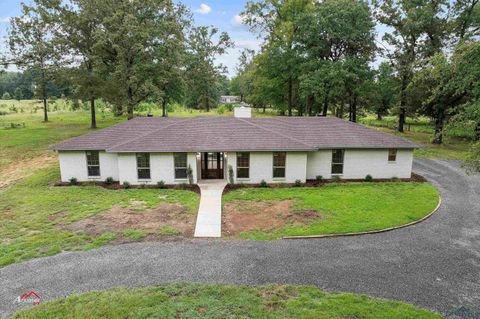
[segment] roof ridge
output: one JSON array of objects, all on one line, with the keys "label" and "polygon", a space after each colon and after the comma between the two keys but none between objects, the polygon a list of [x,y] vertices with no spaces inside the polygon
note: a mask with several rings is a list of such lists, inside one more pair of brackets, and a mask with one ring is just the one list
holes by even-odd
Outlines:
[{"label": "roof ridge", "polygon": [[153,130],[147,133],[141,135],[122,142],[117,144],[112,145],[106,149],[107,153],[109,149],[110,149],[121,146],[128,143],[132,142],[138,139],[149,135],[153,133],[157,132],[161,130],[177,124],[186,122],[190,120],[195,117],[191,117],[193,118],[186,118],[178,121],[174,123],[169,124],[160,128]]},{"label": "roof ridge", "polygon": [[265,127],[264,127],[261,125],[254,123],[250,122],[243,118],[236,118],[238,119],[253,126],[255,126],[264,130],[267,131],[271,132],[283,137],[299,143],[307,147],[314,149],[317,147],[305,143],[298,139],[288,136],[284,134]]}]

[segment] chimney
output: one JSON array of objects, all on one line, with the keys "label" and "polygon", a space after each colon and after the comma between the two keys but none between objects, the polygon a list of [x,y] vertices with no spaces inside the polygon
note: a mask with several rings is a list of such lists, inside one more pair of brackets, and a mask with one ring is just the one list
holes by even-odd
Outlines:
[{"label": "chimney", "polygon": [[237,118],[251,118],[251,108],[243,105],[243,104],[239,107],[235,107],[234,110],[234,117]]}]

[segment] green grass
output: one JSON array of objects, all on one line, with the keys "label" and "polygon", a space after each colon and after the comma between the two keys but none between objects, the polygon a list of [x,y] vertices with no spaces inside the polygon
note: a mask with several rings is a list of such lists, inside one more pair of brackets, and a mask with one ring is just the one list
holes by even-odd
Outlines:
[{"label": "green grass", "polygon": [[146,288],[126,289],[117,289],[73,295],[65,299],[46,303],[15,313],[12,318],[84,318],[88,319],[103,318],[117,319],[150,318],[250,318],[274,319],[281,318],[344,319],[348,318],[367,319],[441,319],[438,314],[403,303],[372,298],[367,296],[347,293],[327,293],[313,287],[305,286],[271,285],[256,287],[228,285],[212,285],[179,283],[177,284]]},{"label": "green grass", "polygon": [[359,183],[331,184],[318,188],[272,188],[268,189],[252,188],[241,189],[228,193],[224,197],[224,203],[233,202],[241,205],[242,201],[273,201],[293,199],[295,202],[294,211],[314,210],[321,214],[322,219],[307,225],[296,225],[292,224],[267,232],[257,230],[239,235],[244,239],[274,239],[289,236],[335,234],[376,230],[401,225],[420,219],[433,210],[438,203],[439,197],[438,191],[429,183],[397,182],[387,183]]},{"label": "green grass", "polygon": [[407,118],[404,133],[400,133],[394,129],[398,124],[398,118],[391,116],[385,117],[381,120],[377,120],[374,116],[366,116],[358,121],[365,125],[377,128],[383,131],[412,141],[424,146],[424,148],[415,150],[414,155],[420,158],[429,158],[455,160],[464,160],[469,152],[470,146],[470,142],[466,139],[461,137],[468,133],[456,131],[454,136],[449,136],[445,133],[443,145],[431,144],[434,136],[434,128],[430,119],[422,117],[417,119],[413,119]]},{"label": "green grass", "polygon": [[[52,255],[65,250],[90,249],[104,245],[115,238],[116,234],[106,233],[96,237],[77,233],[73,233],[55,226],[55,224],[62,223],[66,224],[83,219],[109,209],[116,205],[129,208],[133,201],[141,201],[145,209],[154,208],[161,202],[179,203],[186,207],[190,214],[195,214],[198,206],[199,196],[191,191],[150,189],[109,190],[96,186],[53,187],[53,183],[59,181],[58,167],[41,170],[0,192],[0,266],[2,266],[36,257]],[[131,231],[127,235],[134,239],[143,236],[137,231]]]}]

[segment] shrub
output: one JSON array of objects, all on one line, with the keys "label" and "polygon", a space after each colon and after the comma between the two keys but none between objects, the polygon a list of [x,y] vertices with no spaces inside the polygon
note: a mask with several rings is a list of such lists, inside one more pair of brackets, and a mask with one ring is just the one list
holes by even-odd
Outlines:
[{"label": "shrub", "polygon": [[229,184],[233,185],[234,183],[234,173],[233,168],[230,164],[228,167],[228,172]]},{"label": "shrub", "polygon": [[193,183],[193,173],[192,169],[190,165],[188,165],[187,170],[187,175],[189,184],[192,185]]},{"label": "shrub", "polygon": [[175,189],[182,190],[186,190],[188,187],[189,186],[185,183],[179,183],[181,184],[177,184],[175,187]]},{"label": "shrub", "polygon": [[225,111],[225,106],[223,105],[219,105],[221,106],[217,107],[217,113],[221,115],[225,113],[226,109]]},{"label": "shrub", "polygon": [[165,182],[162,180],[157,183],[157,187],[160,189],[164,189],[165,187]]},{"label": "shrub", "polygon": [[123,184],[122,183],[124,189],[129,189],[130,187],[130,183],[126,181],[124,181]]},{"label": "shrub", "polygon": [[373,181],[373,177],[369,174],[367,176],[366,174],[365,181],[368,182],[372,182]]},{"label": "shrub", "polygon": [[338,175],[334,175],[333,177],[332,175],[332,180],[333,182],[337,182],[341,181],[341,177]]},{"label": "shrub", "polygon": [[105,180],[105,184],[110,185],[114,182],[113,178],[111,177],[107,177]]},{"label": "shrub", "polygon": [[264,188],[268,187],[268,185],[266,181],[265,180],[261,180],[260,185],[260,187]]},{"label": "shrub", "polygon": [[302,181],[298,179],[294,181],[296,182],[295,183],[294,186],[297,187],[301,187],[302,185]]},{"label": "shrub", "polygon": [[318,182],[322,182],[323,180],[323,176],[321,175],[317,175],[316,178],[317,183]]},{"label": "shrub", "polygon": [[2,100],[9,100],[11,99],[11,95],[7,92],[5,92],[2,96]]},{"label": "shrub", "polygon": [[73,177],[69,179],[70,184],[72,185],[76,185],[78,182],[77,178]]},{"label": "shrub", "polygon": [[140,188],[143,189],[144,189],[148,186],[147,185],[146,183],[142,183],[141,185],[140,183]]},{"label": "shrub", "polygon": [[391,181],[394,182],[398,182],[401,180],[397,177],[395,176],[393,177],[392,177]]}]

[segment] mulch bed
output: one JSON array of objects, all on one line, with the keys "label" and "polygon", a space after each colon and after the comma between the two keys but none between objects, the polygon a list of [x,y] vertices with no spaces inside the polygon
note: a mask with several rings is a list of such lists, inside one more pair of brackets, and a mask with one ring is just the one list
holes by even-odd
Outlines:
[{"label": "mulch bed", "polygon": [[[300,186],[293,183],[276,183],[268,184],[267,188],[280,188],[303,187],[321,187],[325,185],[335,183],[339,184],[344,183],[367,183],[398,182],[418,182],[423,183],[428,181],[422,176],[414,173],[412,173],[411,178],[395,179],[373,179],[372,181],[368,182],[362,179],[341,179],[337,180],[329,179],[330,180],[324,179],[320,181],[314,180],[308,180],[300,185]],[[223,195],[235,190],[245,188],[259,188],[266,187],[259,184],[227,184],[223,192]]]},{"label": "mulch bed", "polygon": [[[194,184],[193,185],[187,184],[168,184],[160,188],[156,185],[130,185],[127,189],[166,189],[185,190],[194,192],[200,194],[200,189],[198,185]],[[89,182],[78,182],[74,184],[67,182],[63,182],[55,183],[54,186],[62,187],[77,186],[98,186],[102,187],[106,189],[114,190],[125,189],[125,187],[118,182],[108,183],[102,182],[93,181]]]}]

